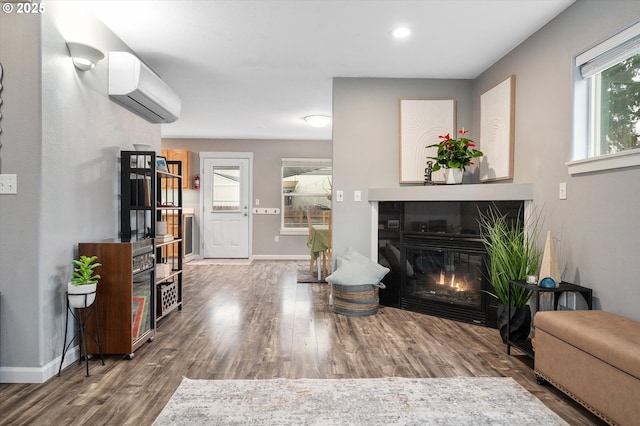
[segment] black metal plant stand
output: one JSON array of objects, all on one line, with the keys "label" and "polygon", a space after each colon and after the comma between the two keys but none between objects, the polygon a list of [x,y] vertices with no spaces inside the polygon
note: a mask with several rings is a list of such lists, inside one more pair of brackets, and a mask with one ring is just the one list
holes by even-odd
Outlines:
[{"label": "black metal plant stand", "polygon": [[[105,365],[103,357],[99,334],[97,308],[97,296],[96,292],[89,293],[82,295],[73,295],[76,296],[84,296],[85,306],[88,296],[95,294],[96,298],[91,306],[83,309],[78,309],[76,313],[74,308],[69,305],[69,295],[67,291],[66,296],[66,304],[67,306],[65,324],[65,333],[62,356],[58,374],[60,376],[66,353],[74,341],[79,337],[79,344],[82,344],[84,349],[83,353],[86,365],[86,376],[89,377],[89,367],[88,363],[89,357],[87,353],[87,337],[92,338],[97,345],[102,365]],[[72,315],[78,325],[78,331],[67,345],[68,323],[69,312]],[[95,325],[96,335],[87,332],[86,327],[91,316],[93,316]],[[82,360],[82,355],[79,359],[80,364]]]}]

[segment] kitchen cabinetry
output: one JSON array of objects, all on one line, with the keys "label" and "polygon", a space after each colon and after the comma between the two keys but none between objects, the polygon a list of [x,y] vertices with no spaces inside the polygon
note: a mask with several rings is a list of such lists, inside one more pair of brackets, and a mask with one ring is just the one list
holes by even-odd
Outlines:
[{"label": "kitchen cabinetry", "polygon": [[[181,174],[182,180],[181,184],[183,189],[193,189],[192,180],[192,152],[188,150],[178,149],[166,149],[161,151],[163,156],[169,161],[180,161],[182,165],[182,169]],[[165,181],[163,185],[174,185],[177,183],[173,181]]]}]

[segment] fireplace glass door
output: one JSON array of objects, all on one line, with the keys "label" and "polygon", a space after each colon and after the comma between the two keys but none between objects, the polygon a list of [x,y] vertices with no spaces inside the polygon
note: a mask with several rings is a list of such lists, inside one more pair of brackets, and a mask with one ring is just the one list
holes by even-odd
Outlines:
[{"label": "fireplace glass door", "polygon": [[473,243],[458,247],[445,247],[449,244],[440,243],[443,247],[429,247],[431,244],[405,245],[403,250],[408,271],[402,284],[402,305],[428,314],[475,323],[485,324],[487,307],[485,262],[486,252],[481,248],[475,249]]}]

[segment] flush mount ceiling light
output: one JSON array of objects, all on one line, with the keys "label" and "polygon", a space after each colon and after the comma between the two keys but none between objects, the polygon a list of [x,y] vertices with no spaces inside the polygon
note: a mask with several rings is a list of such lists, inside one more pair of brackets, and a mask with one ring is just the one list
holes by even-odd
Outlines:
[{"label": "flush mount ceiling light", "polygon": [[329,125],[333,119],[329,116],[323,115],[310,115],[312,116],[308,116],[304,117],[305,122],[309,125],[313,127],[325,127]]},{"label": "flush mount ceiling light", "polygon": [[99,50],[91,46],[85,44],[74,42],[67,42],[67,46],[75,67],[82,71],[87,71],[95,67],[96,63],[104,58],[104,54]]},{"label": "flush mount ceiling light", "polygon": [[411,33],[410,29],[406,27],[398,27],[391,32],[392,36],[396,38],[404,38],[408,37]]}]

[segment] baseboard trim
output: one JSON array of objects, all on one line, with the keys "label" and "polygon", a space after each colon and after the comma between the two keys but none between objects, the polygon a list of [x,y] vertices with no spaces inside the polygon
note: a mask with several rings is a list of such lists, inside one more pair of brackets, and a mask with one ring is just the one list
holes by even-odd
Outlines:
[{"label": "baseboard trim", "polygon": [[304,260],[308,261],[311,257],[308,255],[253,255],[252,258],[254,260],[287,260],[291,261],[300,260]]},{"label": "baseboard trim", "polygon": [[[61,356],[60,356],[41,367],[0,367],[0,383],[21,383],[40,384],[45,382],[57,375],[60,366]],[[75,362],[80,358],[79,345],[68,351],[65,356],[65,361],[63,369]]]}]

